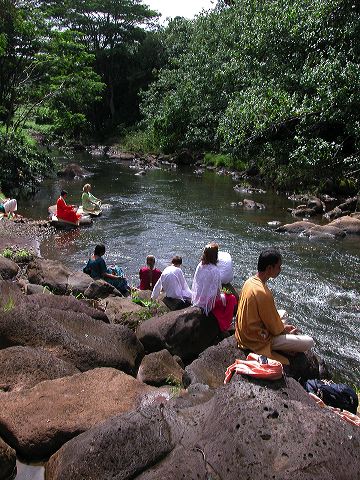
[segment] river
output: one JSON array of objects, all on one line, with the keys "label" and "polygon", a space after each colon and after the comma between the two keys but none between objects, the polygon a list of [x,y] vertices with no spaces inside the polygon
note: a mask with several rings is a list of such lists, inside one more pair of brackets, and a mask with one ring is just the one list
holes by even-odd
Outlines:
[{"label": "river", "polygon": [[[142,176],[136,176],[134,170],[127,164],[105,158],[81,156],[74,160],[85,166],[93,175],[87,180],[93,185],[93,193],[111,206],[91,227],[59,233],[41,244],[41,253],[45,258],[57,259],[73,269],[80,269],[97,243],[105,243],[107,250],[105,257],[108,264],[117,263],[123,267],[131,283],[137,285],[139,267],[143,265],[147,254],[155,254],[157,268],[164,268],[174,254],[182,255],[184,272],[190,284],[204,244],[213,240],[219,243],[221,249],[232,253],[235,270],[235,286],[240,288],[245,279],[255,272],[259,251],[270,246],[278,247],[283,255],[283,266],[281,274],[276,280],[269,282],[279,308],[286,308],[291,322],[316,339],[316,352],[338,371],[339,378],[359,386],[360,370],[360,237],[350,237],[340,240],[311,240],[277,233],[267,223],[276,219],[287,224],[294,220],[286,209],[294,204],[284,196],[271,191],[264,194],[242,195],[233,190],[234,180],[207,170],[202,176],[195,176],[191,169],[165,170],[153,170]],[[21,204],[20,213],[36,218],[45,218],[49,204],[54,204],[61,188],[68,190],[68,203],[79,203],[84,180],[67,180],[55,178],[45,181],[38,192],[25,208]],[[230,205],[244,198],[251,198],[266,205],[266,210],[250,211]]]}]

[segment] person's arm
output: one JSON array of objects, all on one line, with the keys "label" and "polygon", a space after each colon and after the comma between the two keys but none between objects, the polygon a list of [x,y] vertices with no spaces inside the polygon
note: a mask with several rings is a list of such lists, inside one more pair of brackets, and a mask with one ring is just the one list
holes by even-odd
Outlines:
[{"label": "person's arm", "polygon": [[278,335],[285,332],[284,325],[276,308],[272,294],[269,290],[266,294],[266,292],[257,290],[256,295],[256,299],[258,312],[261,319],[267,330],[274,336]]},{"label": "person's arm", "polygon": [[151,299],[152,299],[156,300],[158,297],[160,293],[162,288],[162,285],[161,276],[158,281],[156,283],[151,294]]},{"label": "person's arm", "polygon": [[182,270],[180,268],[180,273],[178,277],[177,278],[180,283],[180,287],[182,292],[182,296],[187,298],[191,298],[192,296],[192,292],[189,287],[186,280]]}]

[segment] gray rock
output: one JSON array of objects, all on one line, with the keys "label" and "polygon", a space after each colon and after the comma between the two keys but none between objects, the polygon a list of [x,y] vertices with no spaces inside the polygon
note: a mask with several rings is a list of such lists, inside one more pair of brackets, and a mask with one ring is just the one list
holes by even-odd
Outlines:
[{"label": "gray rock", "polygon": [[275,230],[276,232],[294,234],[298,235],[308,231],[312,228],[316,226],[316,224],[306,221],[300,221],[289,224],[286,224],[279,227]]},{"label": "gray rock", "polygon": [[109,418],[122,413],[136,410],[144,399],[150,394],[157,396],[157,390],[140,382],[133,378],[117,370],[109,368],[101,368],[67,377],[41,382],[31,389],[18,392],[0,394],[0,426],[4,439],[24,458],[33,460],[45,458],[53,453],[65,443],[72,438]]},{"label": "gray rock", "polygon": [[46,286],[53,292],[62,294],[66,293],[67,289],[68,279],[72,272],[60,263],[56,261],[37,258],[34,261],[30,262],[27,268],[27,276],[30,283]]},{"label": "gray rock", "polygon": [[25,293],[28,295],[40,294],[51,295],[52,293],[48,288],[41,285],[34,284],[30,283],[27,283],[25,287]]},{"label": "gray rock", "polygon": [[0,273],[2,280],[6,280],[14,278],[17,274],[19,270],[19,266],[13,261],[0,255]]},{"label": "gray rock", "polygon": [[[143,347],[132,331],[125,327],[118,325],[110,325],[92,318],[84,313],[80,313],[68,310],[62,310],[54,308],[40,308],[36,305],[21,303],[8,312],[0,311],[0,344],[1,348],[17,345],[43,348],[62,360],[72,363],[75,367],[82,371],[102,366],[114,367],[136,376],[137,368],[144,354]],[[41,295],[41,298],[49,299],[53,297]],[[24,298],[33,299],[35,295]],[[84,304],[83,308],[88,308]]]},{"label": "gray rock", "polygon": [[161,386],[167,384],[173,384],[177,385],[182,383],[182,378],[184,370],[181,368],[175,359],[168,351],[164,349],[158,352],[154,352],[144,357],[140,365],[137,376],[138,380],[150,385],[157,386]]},{"label": "gray rock", "polygon": [[348,235],[360,235],[360,219],[359,219],[355,217],[348,216],[344,216],[344,217],[339,218],[331,222],[329,225],[330,226],[336,227],[342,230]]},{"label": "gray rock", "polygon": [[84,294],[86,290],[90,287],[94,280],[88,275],[82,272],[74,272],[69,275],[67,283],[67,291],[75,296],[79,294]]},{"label": "gray rock", "polygon": [[205,316],[199,308],[195,307],[191,307],[182,310],[170,312],[159,317],[154,317],[143,322],[138,328],[136,334],[138,338],[144,346],[147,352],[152,352],[166,349],[173,355],[177,355],[185,362],[191,361],[199,355],[203,350],[217,342],[220,331],[216,319],[211,315]]},{"label": "gray rock", "polygon": [[13,478],[16,473],[16,452],[0,438],[0,480],[9,480]]},{"label": "gray rock", "polygon": [[183,479],[215,479],[238,480],[244,478],[252,479],[303,480],[323,480],[328,477],[334,480],[357,480],[360,467],[360,459],[357,453],[360,440],[360,430],[345,422],[328,410],[319,408],[295,380],[289,379],[285,382],[266,382],[261,385],[242,380],[239,374],[233,382],[217,389],[215,393],[204,392],[179,398],[166,404],[150,408],[140,408],[136,414],[117,416],[75,438],[63,446],[50,460],[46,466],[46,480],[59,480],[70,478],[74,480],[99,480],[135,478],[139,480],[156,480],[160,478]]},{"label": "gray rock", "polygon": [[121,296],[121,293],[113,286],[107,282],[101,279],[93,281],[89,286],[84,292],[84,296],[91,299],[105,298],[111,295]]},{"label": "gray rock", "polygon": [[106,301],[106,308],[105,312],[109,319],[111,323],[125,325],[134,330],[142,320],[142,315],[145,311],[144,307],[142,307],[132,302],[131,298],[127,297],[109,297]]},{"label": "gray rock", "polygon": [[18,391],[31,388],[42,381],[69,376],[80,372],[79,370],[71,364],[59,359],[49,352],[40,348],[34,348],[28,347],[16,346],[0,350],[0,391]]}]

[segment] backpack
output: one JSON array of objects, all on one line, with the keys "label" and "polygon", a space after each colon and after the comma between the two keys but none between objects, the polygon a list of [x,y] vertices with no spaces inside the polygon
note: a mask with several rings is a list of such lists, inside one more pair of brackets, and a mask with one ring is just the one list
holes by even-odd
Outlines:
[{"label": "backpack", "polygon": [[356,392],[350,387],[344,384],[338,384],[331,382],[327,382],[315,379],[313,380],[308,380],[305,384],[305,390],[318,396],[326,405],[341,409],[342,410],[346,410],[354,414],[356,414],[358,406],[358,398]]}]

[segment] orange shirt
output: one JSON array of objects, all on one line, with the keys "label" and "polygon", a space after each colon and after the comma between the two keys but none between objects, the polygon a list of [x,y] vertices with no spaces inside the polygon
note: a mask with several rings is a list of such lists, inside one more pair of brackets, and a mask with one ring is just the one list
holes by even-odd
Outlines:
[{"label": "orange shirt", "polygon": [[279,361],[288,365],[288,361],[284,356],[272,351],[272,338],[284,332],[284,325],[275,306],[273,295],[267,286],[257,276],[253,276],[246,281],[242,289],[239,300],[236,325],[235,335],[240,348],[249,349],[254,352]]}]

